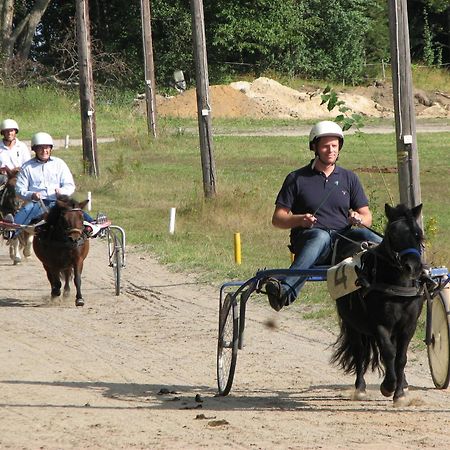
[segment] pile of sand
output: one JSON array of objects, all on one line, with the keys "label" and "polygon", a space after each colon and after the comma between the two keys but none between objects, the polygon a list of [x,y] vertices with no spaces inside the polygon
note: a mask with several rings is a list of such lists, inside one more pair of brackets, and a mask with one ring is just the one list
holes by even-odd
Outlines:
[{"label": "pile of sand", "polygon": [[[265,115],[260,106],[256,103],[248,99],[246,95],[234,89],[228,85],[212,85],[210,89],[211,108],[213,117],[231,118],[242,117],[248,117],[261,118]],[[164,116],[188,118],[193,118],[197,117],[197,102],[195,89],[190,89],[179,95],[172,97],[167,97],[157,96],[157,111],[158,115]]]},{"label": "pile of sand", "polygon": [[[269,78],[261,77],[251,83],[247,82],[238,82],[229,84],[232,88],[237,89],[259,105],[261,106],[266,117],[310,119],[327,118],[336,116],[337,110],[330,112],[327,109],[326,105],[321,105],[321,89],[310,91],[300,91],[284,86],[277,82]],[[359,95],[353,95],[345,93],[340,93],[339,97],[353,111],[364,115],[376,117],[384,117],[390,115],[391,112],[382,107],[369,98]]]},{"label": "pile of sand", "polygon": [[[229,118],[245,117],[254,118],[311,119],[334,118],[338,114],[338,110],[328,111],[325,105],[321,105],[321,89],[312,89],[296,90],[283,85],[272,79],[261,77],[251,82],[241,81],[232,83],[228,85],[216,85],[210,86],[210,98],[212,117]],[[339,97],[353,112],[372,117],[393,117],[392,89],[383,86],[372,90],[355,89],[355,93],[344,92],[338,93]],[[195,89],[191,89],[183,93],[172,97],[157,96],[157,114],[161,116],[192,118],[197,117],[197,102]],[[429,108],[417,103],[417,114],[421,116],[434,117],[450,117],[450,111],[448,105],[433,103]],[[145,105],[140,104],[139,109],[145,113]]]}]

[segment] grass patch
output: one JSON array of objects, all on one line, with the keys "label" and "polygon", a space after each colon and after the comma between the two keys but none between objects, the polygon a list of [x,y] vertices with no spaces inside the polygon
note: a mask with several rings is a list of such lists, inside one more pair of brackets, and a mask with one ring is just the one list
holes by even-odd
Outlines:
[{"label": "grass patch", "polygon": [[[86,198],[88,190],[92,192],[94,215],[97,210],[105,211],[114,222],[126,230],[128,243],[141,245],[173,269],[196,272],[202,280],[217,283],[233,279],[248,279],[260,268],[283,268],[289,266],[288,232],[273,228],[270,222],[276,195],[286,175],[291,171],[307,163],[312,156],[308,148],[307,137],[275,137],[215,136],[214,141],[218,193],[215,199],[206,200],[203,195],[202,173],[196,120],[168,119],[158,121],[158,140],[148,137],[146,120],[136,114],[131,106],[132,95],[103,92],[97,102],[97,136],[115,136],[116,143],[98,145],[100,176],[96,179],[83,174],[82,151],[79,147],[55,150],[55,155],[65,159],[74,173],[79,199]],[[430,224],[427,246],[427,257],[432,265],[448,265],[450,258],[450,212],[446,205],[450,170],[447,162],[449,133],[418,134],[422,196],[425,224]],[[28,139],[34,131],[45,130],[55,137],[81,136],[77,93],[64,93],[46,88],[29,87],[22,89],[0,89],[2,117],[14,117],[21,127],[21,138]],[[394,133],[375,135],[356,134],[348,136],[339,161],[343,166],[355,170],[361,179],[369,196],[376,223],[381,224],[383,220],[384,203],[398,203],[398,175],[394,171],[383,173],[363,170],[369,167],[396,168],[395,137]],[[324,288],[311,283],[302,292],[300,313],[314,319],[334,316],[334,309]],[[294,127],[312,122],[276,120],[229,119],[213,121],[215,129],[238,131]],[[234,264],[233,237],[235,232],[240,232],[242,244],[242,265]],[[177,207],[175,235],[168,233],[170,207]],[[365,123],[381,123],[377,118]]]},{"label": "grass patch", "polygon": [[[206,278],[214,281],[252,276],[257,269],[267,267],[286,267],[289,263],[288,232],[273,228],[270,222],[276,195],[286,174],[309,161],[312,155],[307,148],[307,137],[247,137],[225,136],[214,139],[218,191],[215,199],[204,200],[198,137],[191,135],[162,135],[154,142],[144,135],[99,146],[100,179],[94,179],[82,174],[81,150],[74,148],[57,153],[68,161],[75,174],[79,192],[92,191],[94,208],[105,210],[115,221],[126,229],[129,242],[143,245],[165,262],[180,270],[196,270]],[[339,162],[344,166],[353,169],[358,173],[370,197],[373,211],[381,221],[385,203],[398,202],[398,176],[395,172],[382,174],[363,171],[368,166],[396,168],[394,135],[348,136]],[[448,134],[419,135],[419,148],[425,148],[421,157],[421,181],[425,223],[433,218],[435,230],[428,243],[428,250],[434,264],[446,264],[450,255],[450,239],[446,231],[449,225],[450,213],[441,205],[446,193],[449,169],[443,165],[436,167],[435,161],[443,160]],[[242,265],[234,265],[233,238],[235,232],[240,232],[242,244]],[[177,207],[175,236],[167,233],[170,207]]]}]

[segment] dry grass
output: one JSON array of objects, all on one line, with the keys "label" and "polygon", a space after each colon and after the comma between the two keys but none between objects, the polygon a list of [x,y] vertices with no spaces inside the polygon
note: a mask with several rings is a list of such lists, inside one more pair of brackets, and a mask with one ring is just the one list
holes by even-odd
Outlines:
[{"label": "dry grass", "polygon": [[[289,263],[288,232],[274,229],[270,223],[275,197],[286,174],[309,161],[311,155],[306,146],[306,138],[288,137],[223,137],[215,140],[215,154],[217,173],[217,197],[206,201],[203,194],[200,157],[197,137],[188,135],[179,136],[163,135],[153,142],[146,138],[135,137],[100,147],[100,163],[102,175],[98,181],[82,176],[77,177],[80,194],[89,190],[93,192],[94,208],[104,210],[119,224],[126,229],[129,242],[145,245],[163,261],[179,269],[197,271],[206,279],[248,278],[258,269],[266,267],[287,267]],[[419,135],[419,147],[421,151],[421,182],[425,221],[434,220],[436,230],[430,235],[429,254],[434,264],[447,264],[450,258],[450,238],[447,231],[450,226],[450,214],[444,200],[448,197],[448,165],[435,163],[445,160],[448,135],[444,134]],[[366,188],[378,223],[382,222],[384,204],[398,201],[398,175],[394,173],[381,174],[358,170],[378,164],[385,167],[396,167],[394,137],[389,135],[368,135],[363,138],[349,135],[340,161],[342,165],[356,170]],[[242,265],[234,264],[233,240],[234,232],[240,232],[242,244]],[[76,172],[81,173],[78,149],[72,149],[65,155]],[[177,208],[175,236],[168,233],[169,211],[172,206]]]}]

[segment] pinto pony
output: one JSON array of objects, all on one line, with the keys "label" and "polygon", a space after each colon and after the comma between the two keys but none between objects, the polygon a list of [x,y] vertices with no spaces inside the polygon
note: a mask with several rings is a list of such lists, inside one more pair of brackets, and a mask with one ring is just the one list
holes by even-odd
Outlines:
[{"label": "pinto pony", "polygon": [[[2,218],[9,214],[14,215],[18,210],[23,202],[19,200],[16,194],[15,189],[18,174],[20,170],[19,168],[12,169],[5,167],[1,169],[3,170],[7,177],[7,181],[0,189],[0,211]],[[23,257],[29,257],[31,253],[33,238],[33,233],[26,229],[22,229],[18,235],[11,238],[12,232],[6,231],[5,237],[9,246],[9,251],[10,257],[14,264],[20,264],[22,260],[21,251],[23,252]]]},{"label": "pinto pony", "polygon": [[385,211],[388,220],[382,242],[377,246],[366,251],[361,258],[362,263],[359,272],[359,282],[362,288],[339,298],[336,301],[338,315],[340,319],[340,333],[334,346],[332,361],[337,364],[347,373],[352,373],[356,375],[354,399],[362,400],[366,393],[366,383],[363,376],[369,367],[384,373],[384,378],[380,387],[381,393],[387,397],[393,396],[394,405],[401,405],[406,402],[405,391],[407,384],[404,371],[407,360],[407,352],[409,344],[414,334],[424,301],[421,278],[423,271],[421,252],[423,243],[423,233],[417,222],[421,212],[422,204],[410,209],[403,205],[392,207],[386,204]]},{"label": "pinto pony", "polygon": [[64,296],[68,295],[70,290],[69,280],[73,273],[76,290],[76,306],[84,306],[84,301],[81,291],[81,277],[84,261],[89,251],[89,240],[84,231],[83,216],[83,209],[89,200],[79,203],[67,196],[60,195],[57,199],[55,206],[50,209],[46,217],[46,223],[40,230],[36,230],[36,234],[33,243],[34,252],[42,263],[51,286],[51,297],[61,296],[61,275],[64,274]]},{"label": "pinto pony", "polygon": [[14,215],[19,208],[21,203],[17,197],[15,191],[15,187],[17,179],[18,174],[20,170],[19,168],[11,169],[7,167],[4,167],[0,170],[6,175],[7,179],[6,183],[2,187],[0,191],[0,211],[3,218],[8,214],[12,214]]}]

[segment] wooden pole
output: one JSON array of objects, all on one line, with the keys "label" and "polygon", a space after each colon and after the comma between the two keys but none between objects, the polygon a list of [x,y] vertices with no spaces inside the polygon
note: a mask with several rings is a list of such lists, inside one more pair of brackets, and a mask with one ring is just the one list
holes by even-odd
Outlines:
[{"label": "wooden pole", "polygon": [[155,82],[152,39],[151,26],[151,17],[150,0],[141,0],[141,12],[142,34],[143,43],[144,63],[145,87],[145,94],[147,114],[148,131],[155,139],[157,135],[156,128],[156,105]]},{"label": "wooden pole", "polygon": [[400,202],[411,208],[421,203],[421,198],[419,164],[417,144],[413,86],[412,81],[407,5],[406,0],[389,0],[389,20],[392,75],[394,102],[397,160],[399,184]]},{"label": "wooden pole", "polygon": [[210,198],[215,197],[216,193],[216,176],[212,136],[211,108],[209,97],[209,86],[204,21],[203,4],[202,0],[190,0],[192,18],[193,40],[194,53],[196,72],[196,89],[197,99],[198,121],[200,144],[203,178],[203,184],[205,197]]},{"label": "wooden pole", "polygon": [[77,24],[77,34],[79,67],[80,89],[80,106],[82,133],[83,157],[85,168],[85,172],[92,176],[98,177],[99,171],[97,157],[97,147],[96,128],[95,111],[94,90],[92,66],[91,54],[90,31],[89,6],[88,0],[76,0]]}]

